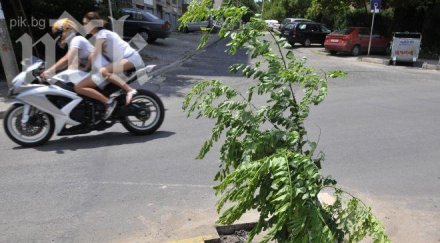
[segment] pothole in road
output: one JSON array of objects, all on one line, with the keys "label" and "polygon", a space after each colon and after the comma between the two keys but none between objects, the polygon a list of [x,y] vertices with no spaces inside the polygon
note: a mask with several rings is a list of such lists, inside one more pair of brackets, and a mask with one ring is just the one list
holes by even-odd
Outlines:
[{"label": "pothole in road", "polygon": [[250,223],[238,224],[226,226],[217,226],[216,229],[220,237],[220,242],[223,243],[243,243],[247,241],[249,232],[256,226],[256,225],[255,221],[254,223]]}]

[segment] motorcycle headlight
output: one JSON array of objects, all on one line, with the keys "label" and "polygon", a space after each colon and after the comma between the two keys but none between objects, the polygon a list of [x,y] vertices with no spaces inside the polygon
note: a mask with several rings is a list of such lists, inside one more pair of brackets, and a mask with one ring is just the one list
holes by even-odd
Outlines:
[{"label": "motorcycle headlight", "polygon": [[8,95],[11,96],[14,94],[14,90],[18,87],[20,87],[24,82],[26,77],[26,73],[24,72],[23,72],[18,75],[11,81],[12,85],[12,86],[9,90]]},{"label": "motorcycle headlight", "polygon": [[14,87],[23,85],[23,81],[24,82],[26,78],[26,73],[24,72],[22,72],[16,76],[11,82],[13,86]]}]

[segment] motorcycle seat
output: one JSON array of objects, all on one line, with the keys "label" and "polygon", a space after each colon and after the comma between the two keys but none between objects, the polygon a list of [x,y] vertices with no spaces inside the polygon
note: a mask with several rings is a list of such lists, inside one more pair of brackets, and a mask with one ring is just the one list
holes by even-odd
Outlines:
[{"label": "motorcycle seat", "polygon": [[124,71],[125,76],[129,77],[133,75],[136,71],[136,68],[134,68]]}]

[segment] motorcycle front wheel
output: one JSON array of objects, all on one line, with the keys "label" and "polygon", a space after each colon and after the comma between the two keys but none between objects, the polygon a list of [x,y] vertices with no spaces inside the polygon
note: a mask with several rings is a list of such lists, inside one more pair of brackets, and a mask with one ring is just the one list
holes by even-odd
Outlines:
[{"label": "motorcycle front wheel", "polygon": [[6,133],[11,140],[20,145],[26,147],[31,147],[40,145],[46,143],[50,139],[54,132],[55,124],[52,116],[37,109],[31,106],[29,119],[27,123],[23,124],[22,119],[24,108],[23,104],[15,104],[9,108],[5,115],[4,120],[4,128]]},{"label": "motorcycle front wheel", "polygon": [[134,96],[130,105],[135,106],[141,110],[136,116],[126,116],[123,118],[121,120],[122,125],[129,131],[134,134],[139,135],[146,135],[154,133],[161,125],[164,119],[165,113],[164,107],[162,102],[159,97],[155,94],[149,91],[145,90],[138,90],[137,94]]}]

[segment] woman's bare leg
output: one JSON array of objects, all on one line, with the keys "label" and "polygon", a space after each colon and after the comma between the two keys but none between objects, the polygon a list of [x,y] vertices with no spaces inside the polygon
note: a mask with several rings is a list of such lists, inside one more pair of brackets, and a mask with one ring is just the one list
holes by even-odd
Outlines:
[{"label": "woman's bare leg", "polygon": [[100,69],[100,72],[102,76],[112,83],[116,85],[122,89],[127,92],[131,91],[132,89],[122,78],[117,75],[118,74],[131,69],[134,68],[134,65],[126,59],[122,59],[120,62],[107,65]]},{"label": "woman's bare leg", "polygon": [[107,65],[99,70],[102,76],[108,80],[122,89],[127,93],[126,96],[126,104],[132,103],[131,102],[132,98],[135,93],[136,95],[136,90],[132,88],[120,77],[117,74],[134,68],[134,65],[129,61],[125,59],[123,59],[118,63],[114,63]]},{"label": "woman's bare leg", "polygon": [[109,99],[100,92],[95,89],[97,87],[96,85],[91,78],[88,78],[75,85],[74,89],[77,93],[94,99],[99,101],[103,103],[108,103]]}]

